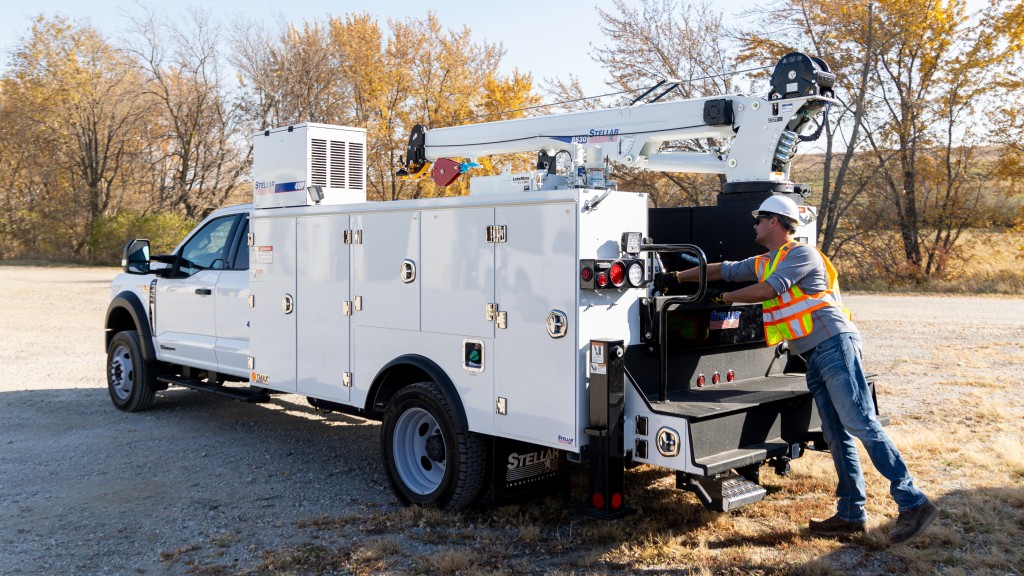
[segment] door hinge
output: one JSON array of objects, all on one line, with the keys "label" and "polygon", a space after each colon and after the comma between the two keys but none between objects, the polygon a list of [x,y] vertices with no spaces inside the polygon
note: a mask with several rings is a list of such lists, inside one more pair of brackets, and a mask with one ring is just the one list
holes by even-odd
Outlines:
[{"label": "door hinge", "polygon": [[254,233],[251,232],[247,234],[247,243],[250,247],[255,245],[254,240]]},{"label": "door hinge", "polygon": [[254,370],[254,357],[248,355],[247,360],[247,368],[250,370]]},{"label": "door hinge", "polygon": [[352,373],[350,372],[344,372],[343,375],[343,386],[346,387],[352,387]]},{"label": "door hinge", "polygon": [[350,301],[344,301],[343,304],[343,315],[347,316],[351,316],[352,314],[352,302]]},{"label": "door hinge", "polygon": [[362,244],[362,230],[344,230],[344,244]]},{"label": "door hinge", "polygon": [[499,305],[495,303],[488,303],[486,309],[486,320],[495,322],[497,328],[502,329],[507,329],[507,312],[499,310]]},{"label": "door hinge", "polygon": [[354,299],[353,303],[354,311],[361,311],[362,309],[362,297],[357,295]]},{"label": "door hinge", "polygon": [[253,307],[254,309],[254,295],[250,293],[247,300],[248,304],[248,308],[252,309]]},{"label": "door hinge", "polygon": [[491,225],[486,227],[486,243],[505,243],[507,236],[507,227],[504,225]]}]

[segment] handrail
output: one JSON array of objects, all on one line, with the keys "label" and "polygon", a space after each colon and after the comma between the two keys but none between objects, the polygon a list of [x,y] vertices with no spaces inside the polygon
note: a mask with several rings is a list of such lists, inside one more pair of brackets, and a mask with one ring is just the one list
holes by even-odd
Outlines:
[{"label": "handrail", "polygon": [[640,247],[641,251],[658,252],[689,253],[696,257],[699,272],[697,292],[691,295],[671,297],[662,301],[662,305],[657,317],[659,337],[658,341],[659,351],[659,401],[668,401],[668,360],[667,344],[668,329],[667,314],[669,309],[682,304],[695,302],[704,298],[707,286],[707,260],[705,254],[698,246],[689,244],[645,244]]}]

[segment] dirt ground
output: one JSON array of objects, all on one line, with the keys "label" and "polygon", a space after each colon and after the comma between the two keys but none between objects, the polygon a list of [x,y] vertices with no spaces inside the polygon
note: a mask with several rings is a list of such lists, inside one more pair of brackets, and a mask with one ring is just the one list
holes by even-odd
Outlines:
[{"label": "dirt ground", "polygon": [[[379,462],[379,425],[356,418],[314,412],[300,396],[278,396],[268,405],[248,405],[191,391],[175,390],[160,393],[152,410],[128,415],[114,409],[106,393],[102,328],[113,269],[0,266],[0,368],[0,574],[173,574],[194,572],[206,565],[208,573],[242,573],[264,562],[266,552],[299,545],[319,537],[307,530],[309,519],[347,517],[367,511],[397,511]],[[906,424],[931,423],[935,434],[943,434],[943,409],[964,397],[960,382],[1008,423],[1011,438],[1018,438],[1024,414],[1024,298],[846,295],[864,336],[867,369],[878,373],[879,400],[897,432]],[[970,477],[925,473],[924,489],[933,493],[957,490],[972,484]],[[911,463],[912,469],[930,456],[919,453]],[[911,444],[929,450],[923,442],[909,435]],[[1005,380],[997,385],[985,386],[990,379]]]}]

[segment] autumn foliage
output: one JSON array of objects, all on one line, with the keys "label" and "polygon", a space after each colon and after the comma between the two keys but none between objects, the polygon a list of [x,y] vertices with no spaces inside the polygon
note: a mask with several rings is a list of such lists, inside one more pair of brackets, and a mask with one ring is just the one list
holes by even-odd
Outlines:
[{"label": "autumn foliage", "polygon": [[[193,9],[188,20],[180,23],[150,10],[132,21],[132,33],[117,46],[90,26],[60,17],[38,17],[11,57],[11,64],[0,79],[0,116],[9,134],[0,145],[0,259],[25,258],[107,263],[116,262],[122,242],[133,236],[150,236],[157,250],[170,249],[191,224],[225,203],[248,200],[252,134],[269,127],[316,122],[366,127],[368,134],[367,190],[371,201],[465,193],[465,181],[442,191],[430,183],[398,180],[394,175],[413,124],[440,125],[470,118],[479,121],[512,118],[539,102],[528,72],[501,73],[502,45],[476,41],[468,29],[445,29],[434,15],[382,24],[367,14],[351,14],[269,30],[245,21],[226,31],[211,22],[206,13]],[[234,68],[236,82],[228,81],[228,63]]]},{"label": "autumn foliage", "polygon": [[[851,277],[881,278],[917,286],[948,276],[966,256],[964,231],[996,227],[1009,231],[1021,221],[1024,124],[1021,108],[1024,3],[994,0],[971,14],[965,0],[870,0],[862,2],[779,0],[730,16],[709,1],[615,0],[600,16],[589,55],[603,66],[611,98],[584,100],[578,77],[548,78],[538,90],[530,71],[503,72],[503,45],[474,37],[469,27],[446,28],[435,15],[382,22],[367,13],[333,15],[270,29],[250,20],[218,25],[201,9],[175,20],[148,8],[131,20],[130,33],[115,41],[89,26],[57,16],[39,16],[16,45],[0,78],[0,118],[9,136],[0,141],[0,260],[22,258],[113,263],[125,238],[150,235],[158,250],[171,248],[181,231],[219,206],[248,199],[252,133],[271,127],[314,121],[367,128],[368,199],[382,201],[467,193],[466,178],[443,190],[426,181],[399,180],[395,175],[411,127],[474,123],[526,115],[631,104],[636,95],[663,78],[677,81],[663,100],[767,91],[765,69],[791,50],[822,56],[835,71],[839,83],[818,143],[803,145],[793,176],[812,185],[811,203],[819,207],[819,244]],[[722,184],[717,176],[644,172],[617,167],[618,188],[648,193],[654,206],[712,203]],[[510,165],[517,171],[529,169],[529,157],[492,157],[479,174]],[[727,151],[727,140],[668,143],[679,150]],[[561,105],[539,107],[543,100]]]}]

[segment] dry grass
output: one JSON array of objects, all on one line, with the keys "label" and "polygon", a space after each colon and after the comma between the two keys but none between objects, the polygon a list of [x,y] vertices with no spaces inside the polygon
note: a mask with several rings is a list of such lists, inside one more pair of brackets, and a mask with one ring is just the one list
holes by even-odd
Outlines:
[{"label": "dry grass", "polygon": [[888,546],[885,535],[896,511],[887,495],[888,483],[869,464],[865,471],[869,495],[869,532],[844,541],[812,537],[805,529],[807,519],[831,514],[834,473],[829,454],[812,452],[794,462],[792,475],[782,478],[765,468],[761,478],[770,495],[763,501],[728,514],[709,513],[690,494],[675,490],[672,473],[644,466],[627,471],[627,500],[639,513],[613,523],[592,519],[573,507],[586,493],[586,470],[577,467],[572,477],[572,501],[548,499],[530,504],[451,514],[429,509],[387,507],[339,518],[318,518],[301,523],[300,530],[320,543],[263,553],[263,563],[241,574],[422,574],[465,575],[487,574],[590,575],[613,574],[791,574],[820,576],[894,574],[1020,574],[1024,565],[1020,543],[1024,541],[1024,436],[1020,404],[1010,405],[991,394],[994,389],[1007,397],[1019,393],[1020,386],[998,387],[960,382],[968,388],[954,400],[944,399],[941,415],[904,419],[888,429],[903,451],[918,481],[943,510],[940,520],[920,538],[907,545]]},{"label": "dry grass", "polygon": [[[904,281],[910,274],[884,273],[878,254],[888,254],[888,249],[875,245],[850,250],[837,258],[842,274],[844,288],[868,291],[896,291],[905,290],[952,294],[1007,294],[1011,295],[1024,293],[1024,271],[1020,270],[1023,257],[1021,232],[1014,230],[993,229],[989,230],[965,230],[955,247],[956,255],[949,263],[942,276],[933,278],[923,285]],[[886,241],[891,243],[898,233],[894,231]]]}]

